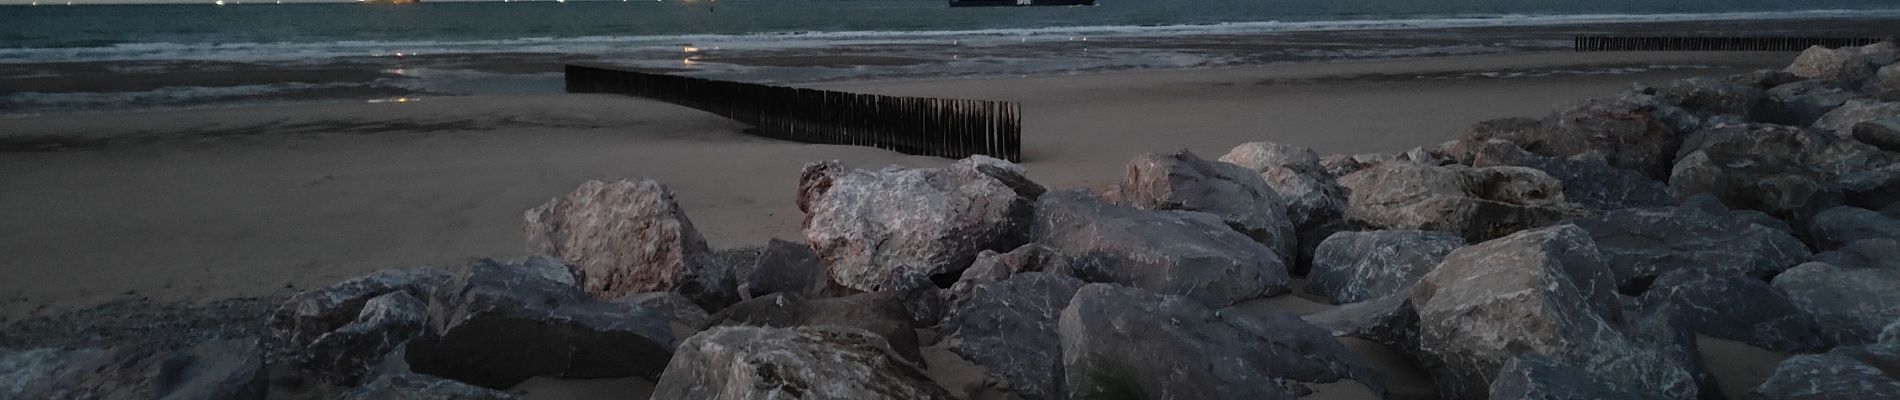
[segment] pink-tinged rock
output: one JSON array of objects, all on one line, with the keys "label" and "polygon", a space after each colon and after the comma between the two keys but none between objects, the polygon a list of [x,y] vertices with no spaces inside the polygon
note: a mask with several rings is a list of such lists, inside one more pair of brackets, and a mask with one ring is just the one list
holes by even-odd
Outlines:
[{"label": "pink-tinged rock", "polygon": [[718,308],[736,301],[735,283],[727,268],[713,253],[676,201],[671,191],[655,180],[642,179],[609,182],[589,181],[564,197],[554,199],[525,213],[525,228],[529,252],[567,261],[585,272],[585,291],[596,298],[609,299],[629,294],[662,291],[678,292],[709,308]]}]

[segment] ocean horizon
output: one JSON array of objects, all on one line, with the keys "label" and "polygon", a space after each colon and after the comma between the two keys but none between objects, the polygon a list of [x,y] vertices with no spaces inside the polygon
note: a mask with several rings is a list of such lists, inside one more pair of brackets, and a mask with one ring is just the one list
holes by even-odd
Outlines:
[{"label": "ocean horizon", "polygon": [[[45,5],[0,7],[0,113],[250,103],[304,99],[386,99],[410,96],[559,92],[559,66],[570,61],[595,62],[714,78],[776,83],[956,76],[1025,75],[1115,70],[1218,67],[1292,61],[1462,55],[1563,49],[1570,44],[1560,33],[1522,34],[1513,30],[1655,23],[1719,23],[1723,21],[1900,18],[1900,8],[1880,1],[1834,0],[1791,5],[1765,1],[1676,3],[1551,1],[1508,4],[1284,1],[1215,0],[1202,2],[1109,0],[1086,7],[952,8],[933,0],[843,0],[570,2],[431,2],[407,5],[247,2],[227,0],[226,5],[190,4]],[[1391,35],[1383,32],[1456,30],[1457,34]]]}]

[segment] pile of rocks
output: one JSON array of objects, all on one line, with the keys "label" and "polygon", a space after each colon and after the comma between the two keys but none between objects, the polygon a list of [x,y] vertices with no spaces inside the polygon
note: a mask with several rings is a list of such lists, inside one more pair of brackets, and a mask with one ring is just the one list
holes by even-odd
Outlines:
[{"label": "pile of rocks", "polygon": [[[1444,399],[1726,398],[1696,350],[1698,334],[1793,354],[1748,398],[1900,398],[1900,184],[1900,75],[1891,43],[1858,48],[1809,50],[1789,69],[1674,82],[1562,108],[1543,119],[1487,120],[1456,141],[1400,153],[1325,157],[1285,144],[1248,143],[1213,161],[1185,152],[1136,156],[1121,183],[1095,191],[1049,190],[1027,178],[1021,166],[979,155],[941,168],[856,169],[835,161],[809,164],[801,174],[796,204],[805,212],[803,242],[774,241],[737,264],[713,253],[665,186],[653,181],[590,182],[525,214],[529,260],[381,271],[292,297],[272,315],[272,333],[300,351],[292,366],[357,398],[511,398],[501,391],[532,377],[654,379],[656,399],[817,398],[821,399],[1080,398],[1294,399],[1314,392],[1316,385],[1351,382],[1380,397],[1391,397],[1379,373],[1337,337],[1357,337],[1384,345],[1425,367]],[[0,399],[125,394],[164,398],[257,398],[261,364],[255,344],[239,340],[209,342],[181,350],[37,350],[0,353]],[[932,380],[921,347],[935,342],[988,373],[974,385],[947,388]],[[1250,312],[1235,304],[1303,290],[1342,307],[1310,315]]]}]

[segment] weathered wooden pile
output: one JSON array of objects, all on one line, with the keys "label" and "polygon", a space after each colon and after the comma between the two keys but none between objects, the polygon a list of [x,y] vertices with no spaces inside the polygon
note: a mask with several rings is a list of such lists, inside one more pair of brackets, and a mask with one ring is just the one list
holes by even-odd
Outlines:
[{"label": "weathered wooden pile", "polygon": [[[755,262],[729,264],[714,256],[665,186],[649,180],[590,182],[525,214],[526,238],[536,257],[519,263],[478,262],[460,268],[389,269],[300,295],[281,306],[272,323],[281,337],[301,349],[297,369],[352,389],[348,398],[510,398],[501,390],[534,376],[581,378],[640,376],[657,380],[655,399],[1064,399],[1290,399],[1310,393],[1313,384],[1351,381],[1385,398],[1508,399],[1900,399],[1900,173],[1900,72],[1893,44],[1809,50],[1788,70],[1686,80],[1565,107],[1544,118],[1481,122],[1459,140],[1402,153],[1320,157],[1307,149],[1272,143],[1245,143],[1214,162],[1186,152],[1139,155],[1117,185],[1089,190],[1047,190],[1010,162],[976,155],[943,168],[855,169],[837,162],[810,163],[801,174],[797,204],[805,214],[803,243],[773,241]],[[178,392],[182,388],[224,388],[258,379],[255,363],[187,362],[188,373],[167,375],[176,362],[125,363],[105,352],[5,356],[36,377],[15,393],[68,395],[101,388],[192,394],[192,398],[257,398],[252,391]],[[1747,393],[1722,393],[1698,350],[1698,334],[1794,355]],[[1368,339],[1419,363],[1437,383],[1432,394],[1388,390],[1378,371],[1336,337]],[[930,379],[918,346],[934,341],[988,372],[988,379],[948,389]],[[1344,306],[1312,315],[1250,312],[1234,304],[1301,290]],[[183,378],[153,384],[152,373]]]}]

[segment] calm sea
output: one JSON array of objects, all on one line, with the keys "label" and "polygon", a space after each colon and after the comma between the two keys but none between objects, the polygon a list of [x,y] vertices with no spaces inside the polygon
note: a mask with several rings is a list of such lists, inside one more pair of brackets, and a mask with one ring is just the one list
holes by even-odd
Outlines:
[{"label": "calm sea", "polygon": [[[1032,57],[1046,48],[984,52],[984,47],[1084,40],[1104,41],[1266,33],[1619,22],[1854,16],[1872,13],[1896,14],[1894,0],[1109,0],[1091,7],[948,8],[943,0],[816,0],[440,2],[401,6],[345,4],[284,4],[256,0],[154,5],[63,5],[63,0],[43,0],[40,6],[0,6],[0,111],[139,103],[189,102],[222,96],[243,99],[272,98],[272,92],[317,91],[346,97],[395,93],[368,89],[398,87],[407,92],[453,94],[540,91],[554,88],[549,70],[522,65],[553,65],[576,57],[638,66],[698,71],[742,79],[793,81],[864,77],[1068,71],[1113,68],[1218,66],[1236,63],[1235,56],[1137,46],[1094,45],[1057,57]],[[1391,50],[1400,56],[1485,52],[1488,47],[1435,45]],[[237,72],[214,79],[191,74],[208,70],[241,70],[257,65],[256,78]],[[98,81],[107,74],[134,84],[111,87],[71,82],[84,79]],[[791,52],[835,56],[830,59],[774,60]],[[336,72],[337,67],[367,66],[370,76]],[[433,62],[398,63],[384,58],[431,56]],[[101,71],[43,66],[72,64],[105,65]],[[539,55],[496,61],[495,55]],[[480,59],[442,60],[459,54]],[[144,76],[176,72],[171,79]],[[271,76],[305,76],[273,82]]]}]

